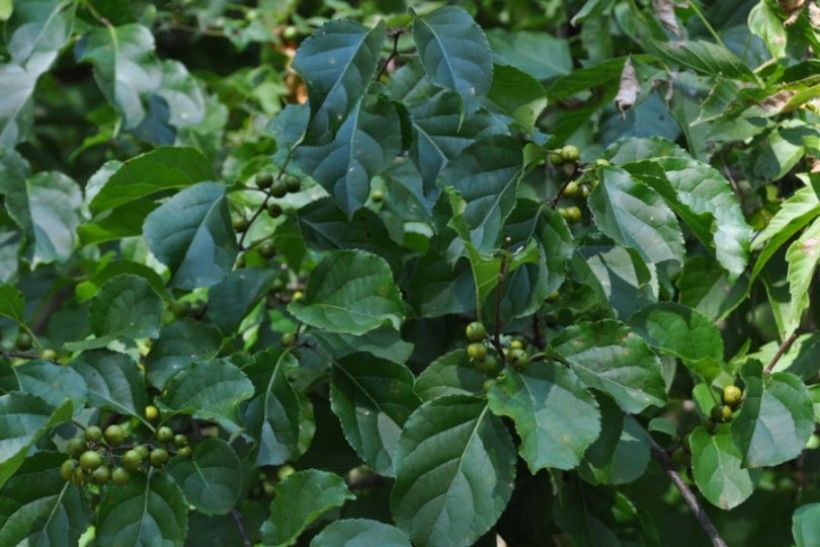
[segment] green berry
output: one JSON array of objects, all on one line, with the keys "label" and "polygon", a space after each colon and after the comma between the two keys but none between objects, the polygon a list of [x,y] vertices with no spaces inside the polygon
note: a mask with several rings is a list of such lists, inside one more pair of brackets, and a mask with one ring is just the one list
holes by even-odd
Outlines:
[{"label": "green berry", "polygon": [[67,481],[71,480],[74,472],[78,465],[77,460],[73,459],[67,459],[61,464],[60,471],[60,475],[63,480]]},{"label": "green berry", "polygon": [[475,342],[468,345],[467,348],[467,354],[470,360],[477,362],[484,360],[487,354],[487,350],[486,346],[482,343]]},{"label": "green berry", "polygon": [[177,455],[183,457],[190,457],[192,453],[192,450],[190,446],[184,446],[177,449],[176,453]]},{"label": "green berry", "polygon": [[282,334],[281,339],[281,344],[286,347],[291,346],[295,341],[295,336],[293,333],[287,332]]},{"label": "green berry", "polygon": [[31,349],[33,342],[32,337],[26,332],[20,332],[16,339],[15,344],[15,348],[21,351],[25,351]]},{"label": "green berry", "polygon": [[286,195],[288,190],[287,184],[284,180],[278,179],[273,182],[273,183],[270,189],[270,194],[275,198],[282,198]]},{"label": "green berry", "polygon": [[732,409],[727,405],[715,405],[711,410],[710,414],[713,421],[717,423],[730,421],[732,416]]},{"label": "green berry", "polygon": [[128,483],[130,479],[130,475],[128,471],[121,467],[116,467],[111,474],[111,480],[113,484],[118,485],[124,485]]},{"label": "green berry", "polygon": [[515,368],[520,370],[524,368],[528,362],[529,357],[526,351],[522,349],[511,349],[509,353],[509,361],[511,365]]},{"label": "green berry", "polygon": [[191,311],[191,306],[189,302],[185,301],[175,301],[170,305],[170,310],[174,317],[179,319],[188,315]]},{"label": "green berry", "polygon": [[575,223],[581,220],[582,214],[580,209],[576,206],[572,206],[564,208],[559,208],[558,211],[561,216],[570,224]]},{"label": "green berry", "polygon": [[167,426],[163,426],[157,429],[156,436],[157,440],[161,442],[169,442],[173,439],[174,435],[173,430]]},{"label": "green berry", "polygon": [[277,471],[277,477],[279,481],[283,480],[294,473],[295,469],[290,465],[287,464],[280,467]]},{"label": "green berry", "polygon": [[285,180],[286,188],[289,193],[295,193],[301,191],[301,183],[300,179],[292,175],[288,175]]},{"label": "green berry", "polygon": [[269,204],[267,209],[269,216],[273,218],[277,218],[282,215],[283,211],[281,206],[276,203]]},{"label": "green berry", "polygon": [[176,434],[173,439],[174,443],[175,446],[179,447],[183,447],[188,445],[189,441],[187,436],[183,434]]},{"label": "green berry", "polygon": [[733,408],[739,405],[741,401],[742,397],[742,390],[738,387],[731,384],[724,387],[722,395],[723,402]]},{"label": "green berry", "polygon": [[78,458],[86,449],[86,444],[85,440],[79,437],[75,437],[68,441],[66,448],[66,453],[74,458]]},{"label": "green berry", "polygon": [[263,172],[256,175],[256,186],[261,189],[269,188],[272,184],[274,179],[272,174],[268,172]]},{"label": "green berry", "polygon": [[240,233],[244,232],[248,229],[250,224],[248,220],[244,217],[240,216],[241,217],[235,217],[232,221],[232,225],[235,231]]},{"label": "green berry", "polygon": [[491,379],[487,379],[489,380],[484,381],[483,386],[482,385],[484,393],[485,392],[489,392],[495,383],[495,380]]},{"label": "green berry", "polygon": [[135,449],[140,455],[142,459],[142,460],[146,460],[149,456],[149,450],[147,445],[140,445],[135,448]]},{"label": "green berry", "polygon": [[144,412],[146,418],[150,421],[155,421],[159,416],[159,411],[156,406],[152,405],[147,405]]},{"label": "green berry", "polygon": [[55,361],[58,357],[58,355],[56,351],[52,349],[44,349],[41,354],[41,359],[48,361]]},{"label": "green berry", "polygon": [[94,470],[91,474],[91,479],[95,484],[102,485],[107,483],[110,477],[110,472],[108,467],[103,465]]},{"label": "green berry", "polygon": [[298,302],[304,299],[304,295],[303,291],[297,290],[298,291],[294,291],[290,299],[294,302]]},{"label": "green berry", "polygon": [[79,463],[82,468],[86,470],[91,470],[95,469],[100,466],[103,462],[102,456],[98,452],[94,451],[88,450],[81,455],[79,459]]},{"label": "green berry", "polygon": [[123,454],[122,459],[122,464],[126,469],[133,470],[138,470],[143,461],[143,457],[139,450],[135,449],[130,449]]},{"label": "green berry", "polygon": [[383,191],[379,190],[374,190],[371,194],[371,198],[374,203],[380,203],[384,200],[384,195]]},{"label": "green berry", "polygon": [[149,457],[151,464],[155,467],[159,467],[167,462],[170,456],[168,452],[164,449],[160,448],[156,448],[151,451]]},{"label": "green berry", "polygon": [[101,439],[103,434],[101,428],[95,425],[91,425],[86,428],[84,436],[87,441],[92,442],[96,442]]},{"label": "green berry", "polygon": [[570,181],[564,188],[563,195],[567,197],[572,197],[576,196],[579,192],[580,186],[574,181]]},{"label": "green berry", "polygon": [[610,163],[607,159],[600,158],[595,161],[595,165],[599,167],[605,167],[610,165]]},{"label": "green berry", "polygon": [[510,342],[510,348],[513,349],[524,349],[524,346],[522,341],[517,339],[515,339]]},{"label": "green berry", "polygon": [[269,481],[264,481],[262,484],[263,491],[265,495],[269,497],[273,495],[275,491],[275,486]]},{"label": "green berry", "polygon": [[565,162],[569,163],[578,161],[580,155],[580,151],[576,146],[572,145],[565,145],[560,151],[560,153]]},{"label": "green berry", "polygon": [[114,424],[107,427],[104,432],[104,437],[110,444],[117,445],[121,444],[125,438],[125,431],[118,425]]},{"label": "green berry", "polygon": [[499,369],[499,364],[498,360],[495,356],[491,355],[487,355],[484,360],[476,364],[478,370],[484,373],[489,374],[496,373]]},{"label": "green berry", "polygon": [[482,323],[475,321],[467,325],[465,332],[467,339],[472,342],[478,342],[483,341],[486,335],[486,330]]},{"label": "green berry", "polygon": [[85,481],[85,477],[84,470],[79,466],[74,469],[71,479],[71,482],[77,486],[81,486]]},{"label": "green berry", "polygon": [[555,166],[557,167],[562,165],[566,162],[565,161],[563,157],[560,153],[551,153],[549,156],[550,163]]},{"label": "green berry", "polygon": [[265,259],[269,259],[275,256],[276,252],[276,249],[272,241],[268,239],[259,244],[258,249],[259,254]]}]

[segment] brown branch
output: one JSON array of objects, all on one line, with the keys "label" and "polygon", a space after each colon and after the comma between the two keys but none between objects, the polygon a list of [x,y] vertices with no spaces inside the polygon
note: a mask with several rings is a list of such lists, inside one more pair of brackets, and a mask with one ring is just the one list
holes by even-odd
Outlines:
[{"label": "brown branch", "polygon": [[[555,209],[569,183],[573,181],[578,171],[578,164],[576,161],[573,166],[573,170],[571,174],[569,174],[567,178],[560,187],[558,192],[555,196],[551,201],[550,205],[551,209]],[[549,158],[547,161],[549,162]]]},{"label": "brown branch", "polygon": [[236,509],[232,509],[231,514],[241,537],[242,541],[244,547],[252,547],[252,543],[245,529],[243,521],[240,513]]},{"label": "brown branch", "polygon": [[777,363],[780,359],[791,347],[797,338],[797,334],[794,333],[784,340],[778,349],[776,353],[765,369],[765,374],[770,374]]},{"label": "brown branch", "polygon": [[0,349],[0,355],[1,355],[7,358],[19,358],[23,359],[32,360],[40,359],[40,356],[24,352],[13,351],[9,350],[4,350]]},{"label": "brown branch", "polygon": [[388,33],[393,37],[393,45],[391,53],[389,55],[374,78],[374,81],[378,81],[382,76],[386,74],[389,64],[398,56],[398,45],[401,35],[405,32],[405,28],[399,28]]},{"label": "brown branch", "polygon": [[648,441],[652,453],[658,461],[666,473],[680,492],[684,500],[691,510],[700,525],[709,538],[714,547],[727,547],[727,543],[723,540],[715,526],[701,505],[693,491],[687,486],[680,475],[675,469],[674,465],[665,449],[660,446],[651,436],[647,431],[645,436]]}]

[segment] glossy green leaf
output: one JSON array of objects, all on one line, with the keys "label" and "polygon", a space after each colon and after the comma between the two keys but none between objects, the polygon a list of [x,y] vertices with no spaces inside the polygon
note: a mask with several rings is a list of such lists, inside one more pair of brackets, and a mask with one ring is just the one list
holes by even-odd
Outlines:
[{"label": "glossy green leaf", "polygon": [[292,545],[306,527],[328,510],[341,506],[347,501],[355,498],[345,484],[341,477],[324,471],[309,469],[291,474],[275,486],[274,498],[270,506],[270,516],[261,528],[262,540],[265,545],[280,546]]},{"label": "glossy green leaf", "polygon": [[820,503],[810,503],[798,507],[794,512],[792,519],[792,535],[797,547],[809,547],[820,542],[820,511]]},{"label": "glossy green leaf", "polygon": [[244,268],[230,272],[224,280],[209,289],[208,307],[206,315],[226,335],[231,333],[237,329],[244,318],[266,294],[274,280],[275,276],[273,271],[257,268]]},{"label": "glossy green leaf", "polygon": [[759,2],[753,7],[749,13],[748,18],[749,29],[751,33],[760,37],[763,41],[774,59],[779,59],[785,55],[787,44],[787,32],[785,26],[781,21],[773,7],[765,2]]},{"label": "glossy green leaf", "polygon": [[20,324],[24,323],[24,308],[25,304],[23,294],[13,286],[4,284],[0,286],[0,315],[7,317]]},{"label": "glossy green leaf", "polygon": [[436,85],[455,90],[465,97],[478,97],[486,95],[491,86],[493,69],[489,54],[490,50],[486,36],[468,13],[461,8],[449,5],[422,16],[414,13],[413,24],[413,38],[426,73]]},{"label": "glossy green leaf", "polygon": [[288,376],[298,368],[298,362],[292,353],[271,349],[257,355],[253,364],[245,369],[256,387],[257,396],[251,400],[245,412],[245,422],[258,444],[255,461],[257,465],[279,465],[296,459],[307,451],[315,432],[313,408],[309,399],[290,382]]},{"label": "glossy green leaf", "polygon": [[394,527],[377,521],[366,519],[343,519],[332,523],[324,528],[310,543],[311,547],[368,547],[376,545],[383,547],[411,547],[411,543],[402,531]]},{"label": "glossy green leaf", "polygon": [[577,466],[589,445],[597,439],[601,430],[601,417],[596,400],[573,371],[556,362],[532,362],[521,373],[513,370],[506,371],[505,376],[495,383],[489,393],[488,402],[490,410],[497,415],[511,417],[521,440],[519,451],[533,474],[544,468],[571,469]]},{"label": "glossy green leaf", "polygon": [[194,506],[196,510],[206,514],[226,514],[233,509],[239,498],[242,488],[242,472],[240,460],[230,445],[221,439],[209,438],[196,445],[191,458],[176,457],[168,465],[167,470],[182,490],[188,503]]},{"label": "glossy green leaf", "polygon": [[132,274],[124,274],[112,278],[104,284],[90,305],[90,322],[92,330],[98,337],[109,335],[135,338],[153,338],[158,337],[164,309],[163,302],[146,279]]},{"label": "glossy green leaf", "polygon": [[122,414],[136,417],[144,421],[144,409],[147,402],[144,379],[138,365],[127,355],[104,350],[85,351],[69,365],[80,374],[85,381],[88,399],[91,404]]},{"label": "glossy green leaf", "polygon": [[777,465],[795,458],[800,454],[814,429],[814,412],[810,395],[802,380],[788,372],[779,372],[764,377],[761,363],[753,361],[743,367],[741,374],[745,384],[744,400],[739,413],[732,422],[732,437],[743,458],[743,466],[751,468]]},{"label": "glossy green leaf", "polygon": [[783,318],[785,334],[789,335],[798,328],[803,313],[810,305],[809,294],[815,272],[820,261],[820,215],[809,225],[799,238],[790,245],[786,253],[786,261],[788,265],[788,272],[789,292],[791,299]]},{"label": "glossy green leaf", "polygon": [[413,344],[404,341],[399,332],[389,327],[381,327],[358,336],[320,331],[314,332],[313,335],[317,342],[336,358],[340,359],[359,352],[366,353],[378,358],[400,364],[406,363],[413,351]]},{"label": "glossy green leaf", "polygon": [[359,103],[359,99],[364,95],[376,70],[384,37],[384,23],[380,22],[375,28],[371,29],[349,20],[335,20],[327,23],[301,44],[293,61],[293,67],[305,81],[308,91],[311,117],[305,136],[306,144],[323,144],[332,140],[336,132]]},{"label": "glossy green leaf", "polygon": [[502,65],[494,65],[492,85],[488,93],[488,98],[503,111],[512,117],[528,131],[532,131],[539,116],[547,105],[547,98],[545,88],[530,75],[512,66]]},{"label": "glossy green leaf", "polygon": [[4,30],[6,46],[12,61],[29,72],[38,75],[48,70],[57,57],[60,50],[69,39],[73,24],[75,4],[56,0],[30,0],[23,2],[17,2],[11,18],[6,22]]},{"label": "glossy green leaf", "polygon": [[58,365],[49,361],[39,360],[34,360],[21,365],[12,367],[21,391],[39,397],[55,408],[60,406],[67,401],[71,401],[74,408],[78,409],[84,407],[86,396],[86,384],[82,376],[71,367]]},{"label": "glossy green leaf", "polygon": [[569,73],[572,69],[572,59],[567,41],[561,38],[554,37],[542,30],[536,32],[528,31],[511,31],[500,28],[493,28],[486,33],[496,62],[506,65],[510,65],[538,80],[545,80]]},{"label": "glossy green leaf", "polygon": [[657,301],[657,288],[654,284],[653,273],[636,251],[617,247],[595,247],[582,247],[578,249],[571,263],[575,279],[590,288],[613,309],[617,318],[625,319],[641,308]]},{"label": "glossy green leaf", "polygon": [[645,261],[658,264],[667,261],[681,261],[684,254],[683,238],[675,216],[656,192],[647,186],[635,180],[624,170],[608,167],[601,170],[601,183],[594,189],[589,198],[589,204],[595,223],[602,232],[617,243],[631,248],[638,252]]},{"label": "glossy green leaf", "polygon": [[145,359],[146,376],[149,382],[157,388],[162,389],[170,377],[193,362],[212,358],[217,355],[222,341],[222,337],[218,329],[209,323],[199,322],[186,317],[163,326],[157,339],[154,343]]},{"label": "glossy green leaf", "polygon": [[333,363],[330,385],[331,391],[331,404],[333,411],[339,418],[346,439],[363,460],[380,475],[394,476],[394,463],[397,446],[402,427],[409,416],[420,402],[413,390],[414,377],[411,371],[404,365],[372,358],[364,354],[354,354],[342,360]]},{"label": "glossy green leaf", "polygon": [[663,379],[661,375],[660,362],[641,337],[626,326],[616,321],[606,320],[594,323],[584,323],[564,329],[551,341],[551,345],[559,355],[568,361],[573,369],[587,386],[608,393],[625,412],[636,413],[651,405],[662,406],[666,398]]},{"label": "glossy green leaf", "polygon": [[75,545],[89,525],[90,512],[80,489],[60,478],[59,467],[66,457],[62,454],[41,452],[28,458],[12,478],[7,481],[0,491],[0,545],[26,545],[39,546],[56,545],[58,541]]},{"label": "glossy green leaf", "polygon": [[468,358],[465,350],[460,349],[448,353],[438,358],[425,368],[415,381],[415,391],[423,400],[427,401],[447,395],[470,395],[479,396],[483,394],[483,384],[486,380],[487,376],[475,368]]},{"label": "glossy green leaf", "polygon": [[712,321],[698,312],[681,305],[663,302],[647,306],[632,316],[629,320],[630,325],[644,338],[649,345],[664,353],[680,358],[693,372],[707,381],[713,380],[720,373],[723,360],[723,340],[719,331]]},{"label": "glossy green leaf", "polygon": [[601,436],[586,451],[579,471],[584,480],[592,484],[601,484],[616,485],[630,483],[640,478],[647,470],[651,457],[645,431],[635,419],[624,415],[609,398],[602,398],[601,404],[602,428]]},{"label": "glossy green leaf", "polygon": [[338,333],[363,334],[387,323],[398,329],[404,314],[400,294],[394,284],[391,271],[384,259],[375,255],[359,251],[340,251],[328,255],[313,271],[308,285],[304,302],[292,302],[287,308],[295,317],[306,324]]},{"label": "glossy green leaf", "polygon": [[232,227],[223,186],[215,183],[203,182],[192,186],[180,192],[147,216],[143,229],[146,241],[153,254],[172,271],[171,286],[183,289],[212,286],[222,280],[232,268],[237,254],[236,236]]},{"label": "glossy green leaf", "polygon": [[180,488],[168,473],[150,472],[148,474],[134,473],[127,485],[108,488],[100,504],[97,515],[95,536],[98,543],[112,545],[147,545],[160,544],[168,546],[182,546],[188,531],[187,507],[185,498]]},{"label": "glossy green leaf", "polygon": [[707,76],[715,76],[722,75],[727,77],[750,81],[754,81],[754,74],[742,61],[729,50],[723,46],[704,41],[696,40],[692,41],[667,42],[663,43],[657,42],[652,43],[661,56],[666,60]]},{"label": "glossy green leaf", "polygon": [[72,405],[69,400],[56,409],[37,396],[19,392],[14,392],[0,396],[0,465],[0,487],[4,484],[22,464],[30,447],[50,428],[60,423],[71,419],[72,411]]},{"label": "glossy green leaf", "polygon": [[692,471],[699,490],[711,503],[725,510],[733,509],[747,499],[754,491],[754,473],[742,467],[742,454],[734,444],[729,426],[719,426],[713,435],[709,433],[701,426],[695,429],[689,437],[689,444],[692,455]]},{"label": "glossy green leaf", "polygon": [[432,400],[419,407],[409,418],[402,433],[396,459],[396,480],[391,495],[391,509],[396,524],[408,533],[415,544],[421,546],[470,546],[496,522],[510,499],[515,475],[515,451],[509,434],[500,419],[492,415],[483,400],[469,396],[451,395]]}]

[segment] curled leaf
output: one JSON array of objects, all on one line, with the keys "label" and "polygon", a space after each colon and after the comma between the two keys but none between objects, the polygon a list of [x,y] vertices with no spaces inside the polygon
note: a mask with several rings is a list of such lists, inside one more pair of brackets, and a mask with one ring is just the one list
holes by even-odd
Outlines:
[{"label": "curled leaf", "polygon": [[675,14],[675,3],[671,0],[652,0],[652,5],[656,16],[665,27],[677,37],[681,37],[682,33]]},{"label": "curled leaf", "polygon": [[631,56],[625,62],[622,71],[620,79],[619,89],[615,99],[616,104],[620,110],[622,118],[625,117],[625,111],[631,108],[635,104],[640,88],[634,67],[631,61]]}]

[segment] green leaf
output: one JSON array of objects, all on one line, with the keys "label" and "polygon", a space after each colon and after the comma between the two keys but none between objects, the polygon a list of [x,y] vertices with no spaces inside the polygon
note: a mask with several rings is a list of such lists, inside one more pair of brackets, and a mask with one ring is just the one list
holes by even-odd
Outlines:
[{"label": "green leaf", "polygon": [[[608,59],[592,66],[577,69],[564,76],[560,76],[551,82],[547,88],[547,94],[550,101],[568,98],[579,92],[606,85],[617,86],[627,57]],[[568,69],[572,68],[571,57],[568,61]],[[641,57],[632,55],[633,62]],[[530,70],[526,71],[533,74]]]},{"label": "green leaf", "polygon": [[312,333],[319,344],[335,358],[340,359],[359,352],[367,353],[381,359],[391,361],[398,364],[403,364],[407,362],[413,351],[414,345],[404,341],[397,330],[384,326],[359,336],[318,331]]},{"label": "green leaf", "polygon": [[601,397],[602,433],[584,454],[584,459],[579,470],[581,477],[591,484],[602,484],[615,485],[631,483],[645,474],[650,461],[650,451],[645,431],[635,419],[624,415],[608,397]]},{"label": "green leaf", "polygon": [[711,320],[692,309],[673,303],[664,302],[647,306],[632,316],[629,320],[630,325],[644,338],[649,345],[661,352],[680,358],[686,366],[709,383],[720,374],[723,361],[723,342],[720,332]]},{"label": "green leaf", "polygon": [[26,140],[29,136],[33,122],[34,114],[32,95],[35,89],[37,81],[36,75],[27,72],[22,67],[12,64],[0,65],[0,87],[5,91],[0,98],[0,147],[11,149],[19,142]]},{"label": "green leaf", "polygon": [[161,81],[161,71],[154,55],[154,39],[150,29],[138,24],[128,24],[120,27],[109,26],[93,28],[75,50],[78,62],[88,62],[94,64],[94,77],[103,94],[124,118],[126,129],[136,128],[147,114],[142,97],[159,88]]},{"label": "green leaf", "polygon": [[547,98],[545,89],[538,81],[528,74],[512,66],[502,65],[494,65],[492,85],[488,93],[488,98],[504,112],[512,117],[528,131],[532,132],[536,121],[541,113],[547,106]]},{"label": "green leaf", "polygon": [[15,9],[6,23],[4,30],[6,47],[13,63],[17,64],[36,77],[47,71],[56,59],[61,49],[70,37],[74,19],[75,3],[58,0],[29,0],[15,3]]},{"label": "green leaf", "polygon": [[125,161],[110,177],[94,196],[89,205],[93,212],[98,213],[111,209],[115,210],[112,215],[119,214],[128,210],[126,206],[145,198],[154,196],[161,192],[185,188],[196,183],[216,179],[215,175],[208,160],[197,149],[181,147],[159,147],[155,149]]},{"label": "green leaf", "polygon": [[255,462],[257,466],[270,465],[278,465],[295,460],[307,451],[315,432],[314,415],[310,400],[289,381],[288,376],[300,366],[292,353],[271,349],[257,355],[253,364],[244,369],[252,380],[258,394],[249,404],[245,412],[245,420],[251,433],[257,441],[258,445]]},{"label": "green leaf", "polygon": [[379,61],[379,56],[384,39],[384,23],[380,22],[375,28],[370,29],[352,21],[339,19],[330,21],[301,43],[292,65],[305,82],[308,92],[311,117],[305,136],[305,142],[309,144],[323,144],[333,139],[334,135],[357,105],[369,86]]},{"label": "green leaf", "polygon": [[30,456],[0,490],[0,545],[53,545],[56,537],[66,544],[77,545],[80,537],[88,527],[90,514],[80,488],[72,485],[61,478],[59,468],[65,458],[63,454],[41,452]]},{"label": "green leaf", "polygon": [[707,76],[716,76],[721,75],[742,80],[755,81],[755,75],[741,60],[725,47],[708,42],[695,40],[697,41],[653,42],[653,45],[657,50],[661,57],[670,62],[675,63]]},{"label": "green leaf", "polygon": [[817,525],[820,523],[820,503],[810,503],[798,507],[794,512],[792,519],[792,535],[797,547],[809,547],[820,542],[820,526]]},{"label": "green leaf", "polygon": [[104,284],[90,305],[90,324],[93,332],[97,337],[112,336],[122,336],[135,339],[142,338],[154,338],[158,336],[164,309],[163,302],[145,278],[130,274],[124,274],[112,278]]},{"label": "green leaf", "polygon": [[188,532],[187,505],[183,493],[168,473],[151,471],[146,474],[134,473],[127,485],[108,488],[98,508],[95,537],[97,543],[107,545],[150,545],[159,544],[170,547],[183,545]]},{"label": "green leaf", "polygon": [[27,242],[25,254],[33,266],[41,262],[46,263],[55,261],[64,262],[70,258],[76,242],[76,230],[80,220],[80,209],[82,202],[81,191],[76,182],[64,174],[56,172],[40,172],[27,179],[13,177],[5,183],[6,205],[9,214],[19,225]]},{"label": "green leaf", "polygon": [[592,192],[589,197],[589,206],[596,224],[601,231],[617,243],[635,249],[645,261],[655,264],[671,260],[682,263],[685,252],[680,228],[674,215],[661,198],[653,189],[637,181],[627,172],[619,168],[607,167],[601,170],[601,182]]},{"label": "green leaf", "polygon": [[224,334],[231,334],[237,329],[244,318],[266,294],[273,282],[275,275],[274,271],[258,268],[243,268],[229,273],[225,279],[210,288],[208,295],[208,306],[206,317],[219,327]]},{"label": "green leaf", "polygon": [[504,221],[514,209],[519,180],[523,169],[523,156],[520,142],[510,137],[499,136],[477,142],[463,150],[460,156],[451,162],[440,176],[439,184],[443,187],[453,187],[464,200],[463,210],[453,212],[462,217],[470,234],[470,240],[478,252],[487,253],[494,249],[500,237]]},{"label": "green leaf", "polygon": [[316,146],[299,146],[293,156],[298,165],[324,187],[349,218],[362,207],[369,197],[371,179],[390,165],[401,148],[401,135],[398,116],[392,102],[377,96],[366,97],[354,106],[345,122],[341,125],[332,142]]},{"label": "green leaf", "polygon": [[748,278],[744,277],[733,283],[729,281],[728,276],[720,266],[717,260],[707,255],[696,255],[688,258],[684,265],[681,276],[677,282],[681,304],[697,311],[713,321],[725,316],[745,298]]},{"label": "green leaf", "polygon": [[820,215],[814,221],[788,249],[786,253],[786,261],[788,265],[788,276],[790,301],[783,318],[785,334],[787,336],[794,332],[798,327],[803,313],[810,305],[809,297],[811,284],[820,259]]},{"label": "green leaf", "polygon": [[184,318],[164,325],[160,331],[159,336],[152,346],[145,360],[146,375],[150,383],[159,389],[164,388],[167,380],[177,372],[193,362],[212,358],[217,355],[222,341],[222,337],[217,329],[211,324],[188,318]]},{"label": "green leaf", "polygon": [[433,83],[446,88],[453,89],[466,98],[485,96],[490,89],[493,69],[488,41],[482,30],[467,12],[458,7],[450,6],[441,8],[421,17],[413,11],[413,38],[426,73]]},{"label": "green leaf", "polygon": [[315,536],[309,545],[313,547],[368,547],[377,545],[381,547],[411,547],[411,543],[402,531],[392,526],[377,521],[366,519],[342,519],[334,522],[324,528],[321,533]]},{"label": "green leaf", "polygon": [[12,0],[0,0],[0,21],[7,21],[13,12],[13,5]]},{"label": "green leaf", "polygon": [[661,375],[660,362],[641,337],[621,323],[610,319],[593,323],[585,323],[565,328],[550,343],[557,353],[571,364],[573,369],[587,386],[608,393],[626,413],[637,413],[651,405],[662,406],[666,399],[663,379]]},{"label": "green leaf", "polygon": [[261,532],[262,540],[265,545],[280,546],[292,545],[308,526],[328,510],[342,506],[347,501],[355,498],[346,485],[342,478],[334,474],[312,469],[293,473],[277,484],[274,490],[274,498],[270,506],[270,518],[263,524]]},{"label": "green leaf", "polygon": [[778,59],[784,56],[786,52],[787,42],[787,34],[785,26],[770,5],[764,1],[756,4],[749,13],[748,18],[749,31],[754,35],[759,36],[763,41],[771,54],[773,59]]},{"label": "green leaf", "polygon": [[73,368],[66,366],[61,366],[48,361],[34,360],[12,368],[19,385],[20,391],[39,397],[55,408],[60,406],[67,401],[71,401],[74,409],[80,409],[84,406],[86,397],[86,384],[82,376],[77,373]]},{"label": "green leaf", "polygon": [[512,440],[503,423],[491,413],[483,400],[469,396],[451,395],[432,400],[419,407],[409,418],[402,433],[396,459],[396,478],[390,501],[393,517],[398,526],[407,532],[415,544],[421,546],[470,546],[496,522],[510,499],[514,480],[516,455]]},{"label": "green leaf", "polygon": [[176,413],[190,414],[196,418],[206,420],[216,420],[227,430],[234,430],[238,421],[237,410],[241,402],[252,397],[254,393],[253,385],[243,372],[229,362],[219,359],[195,362],[174,375],[167,383],[164,395],[161,400],[164,406]]},{"label": "green leaf", "polygon": [[[556,38],[541,30],[537,32],[521,31],[511,31],[500,28],[493,28],[486,33],[496,63],[512,66],[538,80],[545,80],[569,73],[572,69],[572,59],[567,40],[560,38]],[[497,64],[494,68],[493,78],[497,77],[494,71],[499,68]]]},{"label": "green leaf", "polygon": [[699,490],[712,504],[726,510],[735,508],[748,498],[754,491],[755,473],[742,467],[742,455],[732,440],[731,432],[729,426],[718,426],[716,431],[710,435],[703,426],[698,426],[689,437],[689,444],[692,455],[692,472]]},{"label": "green leaf", "polygon": [[84,351],[71,365],[85,380],[88,399],[92,405],[104,408],[120,414],[130,415],[145,422],[144,409],[147,402],[144,379],[138,365],[127,355],[104,350]]},{"label": "green leaf", "polygon": [[223,186],[215,183],[203,182],[182,190],[146,217],[143,230],[148,246],[159,261],[168,266],[172,273],[171,286],[183,289],[212,286],[222,280],[232,268],[237,254],[236,236],[232,226]]},{"label": "green leaf", "polygon": [[814,412],[810,395],[802,380],[789,372],[778,372],[764,377],[761,364],[757,361],[752,361],[743,367],[741,375],[745,383],[744,401],[739,414],[732,422],[732,436],[743,457],[743,466],[752,468],[778,465],[795,458],[801,453],[809,437],[814,430]]},{"label": "green leaf", "polygon": [[388,361],[374,359],[364,354],[354,354],[333,364],[330,382],[332,411],[338,416],[346,439],[366,464],[373,468],[376,473],[390,477],[394,476],[394,464],[396,449],[402,427],[410,414],[419,404],[420,400],[413,390],[414,376],[406,366]]},{"label": "green leaf", "polygon": [[389,322],[396,330],[400,326],[404,313],[399,292],[393,281],[392,273],[387,263],[379,256],[359,251],[337,251],[326,256],[311,274],[304,302],[290,302],[288,309],[297,319],[309,325],[336,333],[363,334]]},{"label": "green leaf", "polygon": [[15,392],[0,396],[0,416],[2,416],[2,427],[0,427],[0,487],[4,484],[22,464],[31,446],[50,428],[62,422],[70,420],[72,415],[72,405],[69,400],[56,409],[35,395],[19,392]]},{"label": "green leaf", "polygon": [[20,324],[24,324],[24,312],[25,306],[24,297],[22,293],[14,287],[10,285],[4,284],[0,286],[0,315],[7,317]]},{"label": "green leaf", "polygon": [[415,391],[423,400],[427,401],[448,395],[468,395],[479,396],[483,394],[483,384],[487,380],[487,376],[476,369],[469,360],[465,350],[460,349],[448,353],[438,358],[425,368],[415,381]]},{"label": "green leaf", "polygon": [[239,459],[231,446],[221,439],[208,438],[197,445],[191,458],[175,457],[167,466],[168,473],[172,476],[184,493],[186,501],[202,513],[222,515],[229,513],[238,501],[242,490],[242,467]]},{"label": "green leaf", "polygon": [[506,370],[504,377],[495,383],[489,393],[488,402],[490,410],[497,415],[510,417],[514,422],[521,441],[519,451],[533,474],[545,468],[571,469],[577,466],[586,450],[599,436],[601,429],[601,417],[597,402],[573,371],[556,362],[532,362],[521,372]]}]

